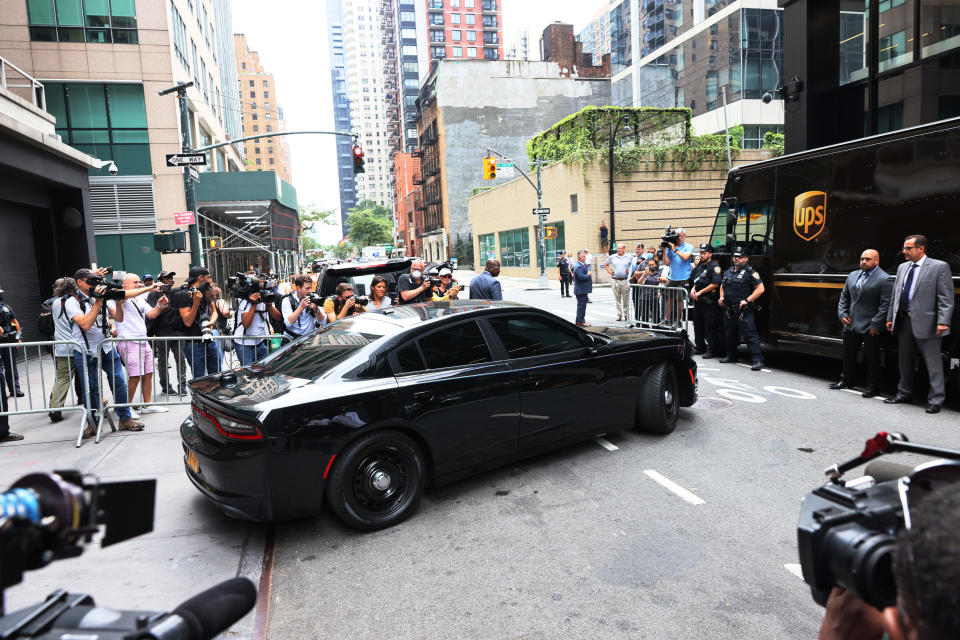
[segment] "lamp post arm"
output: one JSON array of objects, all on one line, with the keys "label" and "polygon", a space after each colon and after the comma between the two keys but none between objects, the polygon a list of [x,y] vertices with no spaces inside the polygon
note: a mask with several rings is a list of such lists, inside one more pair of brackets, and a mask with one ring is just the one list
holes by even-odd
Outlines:
[{"label": "lamp post arm", "polygon": [[189,150],[188,153],[196,153],[203,152],[217,148],[232,145],[236,143],[251,140],[270,137],[276,137],[288,135],[311,134],[328,135],[343,136],[356,138],[357,134],[351,132],[339,131],[326,131],[306,130],[304,131],[291,131],[267,132],[256,135],[237,138],[227,141]]}]

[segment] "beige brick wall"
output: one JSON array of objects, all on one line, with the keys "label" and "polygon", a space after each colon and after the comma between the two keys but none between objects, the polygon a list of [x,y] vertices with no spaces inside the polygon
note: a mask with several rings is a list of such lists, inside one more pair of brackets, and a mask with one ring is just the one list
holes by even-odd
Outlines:
[{"label": "beige brick wall", "polygon": [[[652,164],[627,176],[616,176],[614,180],[615,212],[615,241],[626,244],[628,253],[632,253],[637,243],[657,244],[667,224],[686,228],[689,242],[698,244],[709,240],[727,173],[726,164],[705,164],[692,173],[668,163],[658,171]],[[563,221],[567,253],[587,248],[596,257],[600,251],[599,227],[602,221],[611,226],[608,170],[606,165],[594,162],[584,168],[579,164],[565,165],[558,163],[545,167],[542,172],[543,206],[552,209],[546,225]],[[501,272],[506,276],[535,277],[539,276],[539,266],[536,262],[536,218],[531,211],[537,204],[536,192],[522,176],[473,197],[468,201],[468,216],[474,232],[474,255],[480,257],[479,236],[491,233],[495,234],[497,258],[501,257],[499,232],[524,227],[528,230],[531,255],[531,267],[504,267]],[[749,164],[769,157],[769,151],[747,150],[740,153],[734,165]],[[559,278],[552,257],[548,256],[547,273],[551,279]],[[578,212],[572,212],[572,195],[577,196]]]}]

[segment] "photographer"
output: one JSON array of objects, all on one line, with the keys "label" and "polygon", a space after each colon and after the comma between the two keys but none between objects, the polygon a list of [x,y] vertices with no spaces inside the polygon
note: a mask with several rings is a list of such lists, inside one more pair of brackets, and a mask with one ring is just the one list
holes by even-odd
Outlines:
[{"label": "photographer", "polygon": [[328,297],[324,302],[323,310],[327,317],[327,321],[331,323],[348,316],[366,311],[363,305],[359,304],[357,299],[353,292],[353,287],[350,283],[342,282],[337,285],[336,290],[336,295]]},{"label": "photographer", "polygon": [[190,364],[192,376],[197,377],[220,372],[218,346],[211,340],[200,340],[205,335],[212,335],[212,328],[216,322],[216,311],[205,301],[205,292],[211,288],[210,272],[205,267],[195,266],[190,269],[187,283],[176,290],[173,296],[172,305],[179,315],[180,323],[179,335],[194,338],[183,344],[183,351]]},{"label": "photographer", "polygon": [[[65,406],[71,382],[75,385],[76,398],[82,398],[82,393],[77,375],[73,365],[73,350],[69,344],[59,344],[54,346],[55,380],[50,396],[49,405],[50,409],[57,409]],[[64,308],[67,298],[77,293],[77,286],[75,280],[69,277],[56,279],[54,284],[51,314],[54,321],[54,334],[53,339],[57,341],[73,341],[72,323],[67,316]],[[47,414],[52,422],[58,422],[64,419],[62,412],[54,410]]]},{"label": "photographer", "polygon": [[896,606],[879,611],[840,587],[834,587],[827,602],[825,615],[818,640],[880,640],[886,631],[890,640],[944,640],[960,637],[960,590],[957,583],[960,572],[960,543],[956,533],[960,525],[960,481],[939,488],[922,500],[911,512],[912,526],[900,531],[894,553],[893,567],[897,594]]},{"label": "photographer", "polygon": [[[22,342],[21,335],[21,327],[12,308],[3,302],[4,292],[0,286],[0,328],[4,332],[0,337],[0,343],[15,343]],[[10,396],[24,397],[24,393],[20,387],[19,376],[15,347],[0,350],[3,359],[4,375]]]},{"label": "photographer", "polygon": [[322,315],[322,323],[318,318],[319,308],[310,295],[314,286],[312,279],[307,275],[298,275],[293,278],[294,291],[284,297],[281,303],[281,312],[285,328],[285,335],[291,339],[296,339],[313,331],[317,326],[326,324],[326,315]]},{"label": "photographer", "polygon": [[449,268],[444,268],[439,271],[438,275],[440,281],[439,285],[432,287],[432,301],[437,301],[456,300],[458,294],[462,288],[452,277],[452,272]]},{"label": "photographer", "polygon": [[631,276],[631,283],[644,286],[635,288],[634,303],[636,307],[635,316],[639,322],[654,323],[659,322],[658,293],[656,288],[659,284],[659,267],[653,258],[638,264]]},{"label": "photographer", "polygon": [[[91,419],[96,423],[101,408],[97,367],[97,352],[102,349],[105,356],[101,361],[102,370],[106,373],[115,401],[124,402],[127,398],[127,386],[119,355],[110,343],[101,346],[101,342],[107,337],[106,312],[103,307],[107,288],[103,283],[105,270],[92,271],[82,267],[74,276],[79,291],[67,299],[64,304],[64,312],[73,325],[73,340],[86,346],[85,352],[74,349],[74,366],[80,372],[85,405],[91,414]],[[145,425],[135,422],[130,407],[116,407],[116,414],[120,419],[119,430],[142,431]],[[123,322],[123,305],[107,310],[115,320]],[[92,437],[96,432],[94,426],[88,426],[84,432],[84,437]]]},{"label": "photographer", "polygon": [[[165,340],[156,342],[156,352],[158,363],[160,393],[168,395],[186,395],[186,361],[184,355],[183,342]],[[173,289],[174,277],[177,273],[164,270],[159,273],[158,278],[160,285],[160,289],[147,294],[147,303],[152,307],[156,307],[160,298],[166,296],[171,304],[154,320],[147,323],[147,337],[174,337],[180,335],[179,330],[181,323],[178,310],[172,306]],[[170,383],[168,357],[172,352],[178,376],[178,389],[174,390]]]},{"label": "photographer", "polygon": [[268,317],[269,309],[276,311],[272,302],[262,302],[262,292],[257,291],[239,302],[238,311],[239,322],[234,333],[234,342],[238,347],[237,353],[241,366],[248,366],[267,356],[269,352],[266,340],[266,336],[270,335],[271,329]]},{"label": "photographer", "polygon": [[[684,228],[678,228],[671,234],[668,226],[668,231],[663,238],[664,260],[669,266],[670,272],[669,279],[666,283],[667,288],[681,288],[685,286],[690,277],[693,266],[693,255],[694,247],[686,241],[686,233]],[[680,311],[679,306],[680,302],[679,298],[666,305],[665,314],[665,319],[669,324],[679,324]]]},{"label": "photographer", "polygon": [[419,302],[427,302],[430,298],[430,280],[423,277],[424,262],[418,259],[412,263],[410,273],[402,275],[398,280],[398,304],[411,304]]}]

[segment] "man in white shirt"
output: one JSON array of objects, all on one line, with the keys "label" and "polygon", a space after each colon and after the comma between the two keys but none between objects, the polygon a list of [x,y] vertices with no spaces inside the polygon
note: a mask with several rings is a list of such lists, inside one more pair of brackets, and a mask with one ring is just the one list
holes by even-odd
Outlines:
[{"label": "man in white shirt", "polygon": [[240,301],[238,307],[238,322],[234,334],[234,343],[238,346],[237,353],[241,366],[248,366],[268,355],[268,348],[265,337],[270,334],[270,323],[268,317],[268,307],[276,313],[272,304],[268,305],[261,301],[261,294],[257,292]]},{"label": "man in white shirt", "polygon": [[[152,290],[152,284],[142,288],[144,284],[136,274],[127,273],[122,284],[130,297],[122,303],[122,320],[117,320],[117,338],[134,339],[146,338],[146,320],[159,317],[169,306],[169,301],[164,294],[158,299],[155,307],[151,307],[146,301],[144,294]],[[142,392],[145,405],[141,410],[142,413],[153,413],[168,412],[167,408],[160,406],[151,406],[152,398],[153,351],[148,341],[131,341],[117,343],[117,350],[127,370],[128,382],[128,402],[132,403],[138,386],[142,377],[143,383]],[[115,303],[111,300],[108,305],[115,308]]]},{"label": "man in white shirt", "polygon": [[323,316],[322,322],[316,317],[319,312],[318,306],[310,301],[309,295],[313,289],[314,284],[309,275],[302,274],[293,278],[294,291],[283,297],[281,304],[281,313],[283,317],[285,328],[285,335],[291,339],[296,339],[313,331],[316,327],[325,324],[327,319],[325,314],[319,314]]}]

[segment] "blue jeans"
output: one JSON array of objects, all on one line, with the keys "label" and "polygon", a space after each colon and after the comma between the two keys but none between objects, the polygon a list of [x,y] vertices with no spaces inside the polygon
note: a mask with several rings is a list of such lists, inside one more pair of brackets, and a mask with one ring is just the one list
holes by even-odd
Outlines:
[{"label": "blue jeans", "polygon": [[585,313],[588,296],[588,294],[575,294],[576,299],[577,303],[576,318],[576,323],[585,323]]},{"label": "blue jeans", "polygon": [[217,345],[215,341],[193,341],[185,343],[184,354],[187,360],[190,365],[192,377],[196,378],[220,372],[220,357]]},{"label": "blue jeans", "polygon": [[262,341],[255,345],[238,345],[238,357],[242,366],[247,366],[268,356],[268,348],[265,341]]},{"label": "blue jeans", "polygon": [[[81,378],[81,388],[84,395],[84,403],[94,417],[98,415],[101,408],[101,404],[99,388],[99,373],[97,369],[97,357],[73,351],[74,364]],[[128,402],[127,384],[125,379],[121,361],[115,347],[108,352],[103,352],[101,366],[103,371],[106,375],[116,403],[124,403]],[[122,420],[131,418],[131,409],[127,407],[117,407],[116,412],[117,416]]]}]

